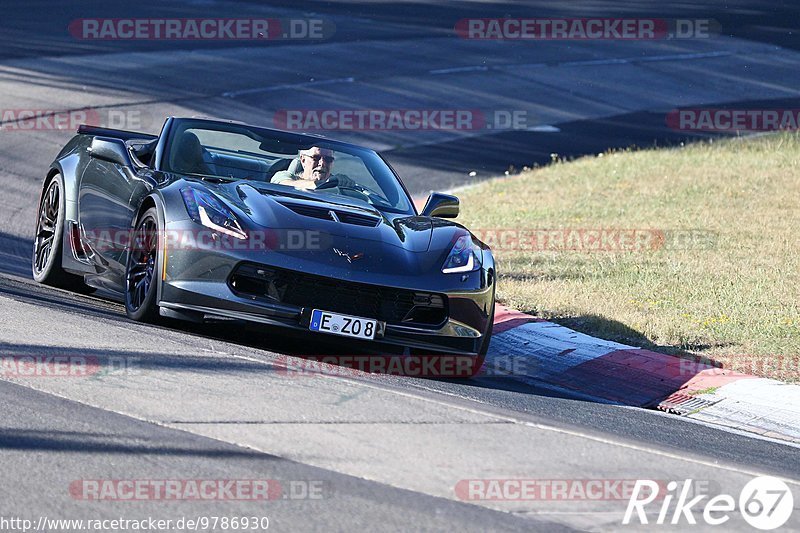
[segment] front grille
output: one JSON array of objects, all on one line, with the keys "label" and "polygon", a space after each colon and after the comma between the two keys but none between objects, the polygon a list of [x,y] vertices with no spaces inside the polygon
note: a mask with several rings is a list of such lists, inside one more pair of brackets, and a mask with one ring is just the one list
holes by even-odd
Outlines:
[{"label": "front grille", "polygon": [[283,304],[312,308],[375,319],[389,323],[432,327],[442,325],[447,318],[447,300],[445,295],[433,293],[384,287],[347,281],[278,268],[243,263],[232,274],[229,281],[230,288],[237,294],[250,297],[264,298]]}]

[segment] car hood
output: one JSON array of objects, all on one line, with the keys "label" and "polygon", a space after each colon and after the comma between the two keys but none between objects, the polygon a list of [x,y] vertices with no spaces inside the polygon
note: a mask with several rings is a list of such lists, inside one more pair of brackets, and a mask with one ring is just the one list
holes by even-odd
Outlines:
[{"label": "car hood", "polygon": [[436,218],[382,212],[359,201],[337,196],[329,201],[323,198],[309,198],[301,194],[286,195],[240,183],[217,186],[215,192],[230,204],[240,210],[256,225],[269,229],[282,229],[299,228],[319,231],[333,242],[370,243],[392,246],[411,252],[428,252],[434,248],[445,247],[451,238],[433,238],[435,229],[439,232],[463,234],[466,230],[456,223]]},{"label": "car hood", "polygon": [[[458,237],[470,233],[463,226],[444,219],[403,214],[383,213],[359,201],[336,196],[332,202],[309,195],[291,192],[287,195],[241,182],[235,183],[201,184],[228,205],[249,231],[263,230],[267,235],[277,236],[268,246],[270,256],[263,261],[270,264],[331,277],[368,280],[373,283],[397,284],[401,279],[408,278],[407,284],[421,283],[427,273],[440,271],[444,261]],[[251,256],[254,262],[260,262],[256,256]],[[329,211],[333,211],[337,216],[331,217]]]}]

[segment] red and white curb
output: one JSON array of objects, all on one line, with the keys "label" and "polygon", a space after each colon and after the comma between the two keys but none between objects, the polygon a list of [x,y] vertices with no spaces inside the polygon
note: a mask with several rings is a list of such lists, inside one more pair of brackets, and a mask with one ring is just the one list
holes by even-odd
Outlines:
[{"label": "red and white curb", "polygon": [[739,373],[700,362],[657,353],[648,350],[596,338],[547,321],[498,305],[493,335],[484,370],[493,375],[506,375],[543,388],[568,392],[571,396],[599,402],[661,409],[691,418],[784,440],[800,443],[800,386]]}]

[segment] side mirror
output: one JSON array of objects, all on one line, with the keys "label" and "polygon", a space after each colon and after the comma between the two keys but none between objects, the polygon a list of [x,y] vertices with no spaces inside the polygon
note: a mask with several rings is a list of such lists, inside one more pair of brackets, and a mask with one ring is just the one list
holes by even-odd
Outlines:
[{"label": "side mirror", "polygon": [[89,152],[92,157],[113,163],[128,167],[132,167],[132,163],[125,144],[123,140],[105,137],[94,137]]},{"label": "side mirror", "polygon": [[459,213],[459,200],[456,196],[435,192],[429,196],[421,214],[422,216],[448,218],[456,218]]}]

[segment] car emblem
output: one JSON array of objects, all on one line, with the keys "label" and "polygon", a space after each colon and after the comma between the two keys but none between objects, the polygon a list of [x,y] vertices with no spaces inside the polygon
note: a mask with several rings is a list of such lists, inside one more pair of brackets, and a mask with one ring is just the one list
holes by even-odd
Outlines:
[{"label": "car emblem", "polygon": [[336,248],[333,248],[333,251],[338,255],[347,259],[348,263],[352,263],[355,260],[362,258],[364,254],[360,252],[355,254],[351,256],[351,255]]}]

